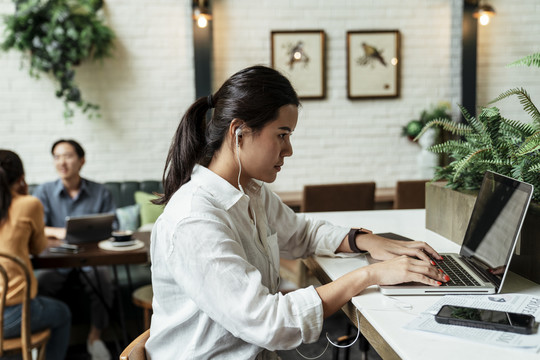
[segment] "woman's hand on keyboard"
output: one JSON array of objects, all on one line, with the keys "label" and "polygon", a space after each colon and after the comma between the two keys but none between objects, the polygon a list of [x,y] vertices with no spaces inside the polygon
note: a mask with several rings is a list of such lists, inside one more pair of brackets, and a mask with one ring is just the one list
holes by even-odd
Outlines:
[{"label": "woman's hand on keyboard", "polygon": [[373,264],[365,268],[369,273],[374,285],[392,285],[409,282],[417,282],[435,286],[439,286],[449,278],[428,261],[417,259],[404,255],[389,260]]},{"label": "woman's hand on keyboard", "polygon": [[442,257],[430,246],[427,243],[419,241],[405,241],[388,239],[374,234],[365,234],[357,238],[358,246],[363,250],[369,251],[371,256],[375,259],[380,260],[388,260],[402,255],[406,255],[412,258],[415,258],[429,262],[433,259],[442,260]]}]

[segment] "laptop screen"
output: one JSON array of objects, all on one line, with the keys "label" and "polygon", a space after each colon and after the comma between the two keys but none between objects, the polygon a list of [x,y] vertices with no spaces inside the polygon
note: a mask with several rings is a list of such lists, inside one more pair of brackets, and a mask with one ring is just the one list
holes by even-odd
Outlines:
[{"label": "laptop screen", "polygon": [[499,285],[503,280],[506,268],[509,264],[532,193],[532,186],[528,184],[488,171],[485,175],[478,195],[464,239],[460,255],[467,258],[476,265],[475,267]]},{"label": "laptop screen", "polygon": [[66,217],[66,236],[65,241],[69,244],[96,243],[100,241],[111,237],[112,225],[115,219],[115,213],[104,213],[102,214],[93,214],[74,217]]}]

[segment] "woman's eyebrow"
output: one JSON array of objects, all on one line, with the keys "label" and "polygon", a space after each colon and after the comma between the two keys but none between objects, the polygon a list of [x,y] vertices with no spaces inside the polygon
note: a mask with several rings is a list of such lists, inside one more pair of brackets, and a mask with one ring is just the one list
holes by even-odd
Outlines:
[{"label": "woman's eyebrow", "polygon": [[284,126],[285,127],[280,127],[277,129],[284,130],[290,132],[292,132],[292,129],[290,127]]}]

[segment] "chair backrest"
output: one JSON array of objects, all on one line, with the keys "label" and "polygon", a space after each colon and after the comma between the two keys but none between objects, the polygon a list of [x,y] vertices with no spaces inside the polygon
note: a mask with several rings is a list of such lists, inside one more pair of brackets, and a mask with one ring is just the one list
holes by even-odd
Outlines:
[{"label": "chair backrest", "polygon": [[[30,337],[31,337],[30,314],[29,303],[31,294],[30,277],[29,271],[24,262],[18,257],[5,253],[0,253],[0,258],[12,263],[23,272],[23,294],[21,326],[21,339],[23,360],[32,359]],[[9,278],[8,272],[6,269],[6,263],[0,263],[0,344],[0,356],[2,356],[4,349],[3,316],[6,300]]]},{"label": "chair backrest", "polygon": [[426,183],[431,180],[407,180],[405,181],[397,181],[396,186],[396,194],[394,204],[394,209],[418,209],[425,208],[425,195]]},{"label": "chair backrest", "polygon": [[304,185],[301,212],[341,211],[364,210],[370,210],[374,209],[376,182],[360,182],[358,183],[324,184],[320,185]]},{"label": "chair backrest", "polygon": [[148,339],[150,335],[150,328],[140,335],[128,345],[120,355],[120,360],[146,360],[145,344]]},{"label": "chair backrest", "polygon": [[104,185],[111,193],[114,201],[117,208],[123,207],[135,204],[134,193],[137,191],[141,191],[149,193],[157,192],[158,193],[163,193],[163,187],[161,181],[151,180],[144,181],[134,181],[112,182],[105,182]]}]

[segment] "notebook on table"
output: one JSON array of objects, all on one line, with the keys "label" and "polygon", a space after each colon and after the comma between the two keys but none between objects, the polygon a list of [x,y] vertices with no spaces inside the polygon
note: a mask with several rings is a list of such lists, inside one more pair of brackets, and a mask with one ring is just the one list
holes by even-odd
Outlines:
[{"label": "notebook on table", "polygon": [[[509,266],[532,195],[533,189],[532,185],[489,171],[485,175],[474,206],[459,254],[447,253],[440,253],[444,260],[440,261],[433,259],[442,270],[449,275],[451,281],[438,287],[417,283],[410,283],[388,286],[380,286],[381,293],[388,295],[408,295],[473,294],[484,294],[499,293],[509,270]],[[463,270],[463,275],[458,274]]]},{"label": "notebook on table", "polygon": [[65,242],[69,244],[80,244],[96,242],[107,239],[111,237],[113,222],[115,219],[114,213],[108,213],[104,214],[96,214],[72,217],[66,217],[66,235]]}]

